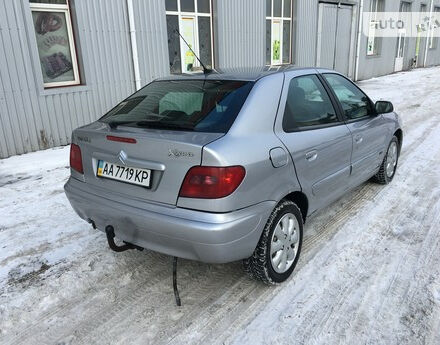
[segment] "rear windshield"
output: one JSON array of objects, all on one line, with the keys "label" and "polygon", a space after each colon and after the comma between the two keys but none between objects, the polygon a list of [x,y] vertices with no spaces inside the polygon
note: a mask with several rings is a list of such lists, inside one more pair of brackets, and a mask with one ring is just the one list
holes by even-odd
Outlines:
[{"label": "rear windshield", "polygon": [[109,124],[113,127],[121,125],[146,128],[169,129],[204,132],[225,133],[229,130],[246,99],[254,83],[246,81],[181,80],[177,81],[157,81],[149,84],[122,102],[99,120]]}]

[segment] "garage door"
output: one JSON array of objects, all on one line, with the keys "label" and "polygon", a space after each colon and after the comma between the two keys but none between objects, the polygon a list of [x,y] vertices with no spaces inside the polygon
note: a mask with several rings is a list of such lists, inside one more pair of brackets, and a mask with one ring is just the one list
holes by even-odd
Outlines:
[{"label": "garage door", "polygon": [[333,69],[348,76],[351,76],[353,40],[354,40],[353,6],[349,5],[340,5],[328,3],[319,3],[318,31],[317,48],[317,66],[327,68]]}]

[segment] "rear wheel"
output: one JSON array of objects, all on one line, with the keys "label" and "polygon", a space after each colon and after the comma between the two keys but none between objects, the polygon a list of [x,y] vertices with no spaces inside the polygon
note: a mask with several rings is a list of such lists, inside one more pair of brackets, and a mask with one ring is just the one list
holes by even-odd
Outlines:
[{"label": "rear wheel", "polygon": [[388,147],[387,152],[382,163],[378,172],[373,178],[374,181],[381,184],[387,184],[391,182],[396,172],[399,155],[399,143],[397,137],[394,135]]},{"label": "rear wheel", "polygon": [[256,279],[268,284],[273,284],[280,283],[288,279],[292,273],[296,265],[300,255],[303,233],[303,222],[302,215],[296,204],[291,201],[286,200],[281,202],[273,211],[266,225],[259,242],[253,254],[250,258],[244,260],[244,267],[246,272]]}]

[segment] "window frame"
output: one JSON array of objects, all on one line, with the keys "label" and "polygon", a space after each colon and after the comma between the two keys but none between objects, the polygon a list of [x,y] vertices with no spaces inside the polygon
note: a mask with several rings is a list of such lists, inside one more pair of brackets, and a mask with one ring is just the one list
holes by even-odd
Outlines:
[{"label": "window frame", "polygon": [[[270,65],[267,65],[265,61],[266,66],[274,66],[287,65],[292,64],[292,49],[293,43],[292,45],[293,25],[293,15],[294,1],[296,0],[291,0],[290,5],[290,17],[284,17],[284,1],[286,0],[281,0],[281,17],[273,16],[274,12],[274,0],[268,0],[272,2],[271,3],[271,12],[269,16],[266,12],[265,19],[265,27],[268,20],[270,21],[271,29],[270,52],[271,60]],[[280,41],[280,63],[274,65],[273,60],[272,41],[272,37],[273,29],[272,31],[274,21],[280,21],[280,30],[281,34]],[[288,62],[283,62],[283,29],[285,21],[290,21],[289,29],[290,31],[289,53],[289,57]]]},{"label": "window frame", "polygon": [[[376,117],[378,115],[375,109],[375,104],[365,92],[361,89],[352,81],[348,78],[341,74],[333,72],[326,72],[321,74],[322,81],[327,85],[329,90],[332,94],[337,103],[337,105],[344,123],[351,123],[361,121],[372,118]],[[341,102],[334,91],[330,84],[325,77],[325,75],[336,75],[341,77],[346,80],[358,90],[366,97],[369,104],[372,110],[372,113],[356,119],[351,119],[346,116]]]},{"label": "window frame", "polygon": [[70,0],[66,0],[66,4],[56,4],[29,2],[32,22],[32,29],[35,36],[36,34],[35,27],[33,22],[32,15],[33,12],[51,12],[62,13],[65,18],[67,29],[67,33],[69,41],[69,46],[71,54],[73,75],[74,75],[74,80],[70,81],[56,82],[44,83],[43,72],[41,68],[41,63],[40,52],[36,46],[38,60],[44,89],[46,90],[50,89],[82,85],[81,77],[74,32]]},{"label": "window frame", "polygon": [[[285,99],[283,112],[281,114],[281,119],[280,123],[281,129],[284,133],[291,133],[307,131],[333,127],[343,125],[345,125],[344,117],[343,119],[340,108],[337,100],[327,84],[323,79],[320,73],[308,73],[294,76],[284,82],[284,88],[286,88],[286,99]],[[309,76],[316,76],[319,82],[320,82],[326,93],[335,112],[337,119],[337,121],[329,123],[306,126],[302,126],[296,127],[290,130],[286,130],[283,124],[284,120],[288,94],[288,90],[292,81],[298,78],[306,77]]]},{"label": "window frame", "polygon": [[[166,16],[171,15],[177,16],[178,20],[178,25],[180,34],[182,31],[182,18],[189,17],[195,17],[195,35],[197,43],[196,47],[192,48],[198,57],[200,57],[199,44],[200,46],[199,33],[199,28],[198,17],[205,17],[210,18],[210,32],[211,50],[211,54],[212,68],[215,68],[214,36],[213,9],[213,0],[209,0],[210,9],[209,13],[202,12],[198,12],[198,0],[194,0],[194,12],[187,12],[181,10],[181,0],[176,0],[177,4],[177,11],[172,11],[166,10],[165,13]],[[179,74],[190,73],[188,74],[199,72],[195,71],[190,72],[184,71],[183,66],[183,56],[182,45],[187,46],[179,36],[180,51],[181,65],[181,73]],[[200,65],[199,61],[195,57],[195,63]],[[172,73],[177,75],[180,73]],[[205,63],[204,61],[201,62]]]},{"label": "window frame", "polygon": [[[368,47],[370,39],[370,37],[368,34],[367,39],[366,56],[369,57],[377,57],[381,55],[382,45],[382,38],[375,35],[374,35],[373,42],[373,49],[371,53],[369,51]],[[370,22],[369,20],[370,26],[372,22],[376,23],[377,21],[377,14],[380,13],[385,10],[385,0],[370,0],[370,12],[375,12],[374,13],[374,19],[370,18]],[[375,6],[374,11],[373,10],[373,5],[375,2]],[[376,29],[374,29],[374,34],[375,34],[376,33]],[[383,3],[383,8],[381,8],[382,6]],[[375,50],[376,47],[376,52]]]}]

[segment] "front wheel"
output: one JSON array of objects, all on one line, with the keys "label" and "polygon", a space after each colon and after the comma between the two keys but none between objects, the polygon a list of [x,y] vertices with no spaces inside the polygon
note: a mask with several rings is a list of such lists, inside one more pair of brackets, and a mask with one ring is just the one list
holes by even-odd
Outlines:
[{"label": "front wheel", "polygon": [[378,172],[373,178],[374,181],[381,184],[387,184],[391,182],[396,172],[399,155],[399,143],[397,137],[393,136],[387,150],[387,152],[382,163]]},{"label": "front wheel", "polygon": [[245,270],[248,273],[254,278],[262,281],[267,284],[275,284],[283,282],[289,278],[293,271],[298,261],[300,255],[303,233],[303,221],[301,212],[294,202],[286,200],[280,203],[273,211],[264,229],[258,244],[252,256],[243,261]]}]

